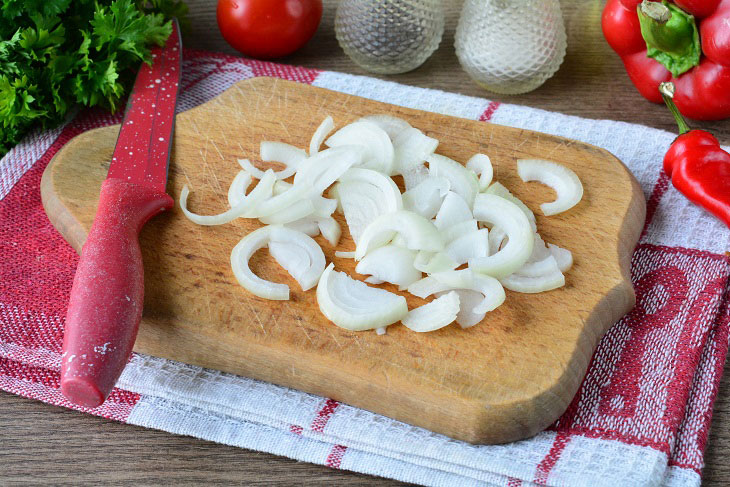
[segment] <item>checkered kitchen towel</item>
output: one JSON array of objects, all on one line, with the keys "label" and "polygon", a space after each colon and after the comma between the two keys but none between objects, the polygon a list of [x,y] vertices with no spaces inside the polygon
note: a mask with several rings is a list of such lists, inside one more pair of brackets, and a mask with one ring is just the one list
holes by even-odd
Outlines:
[{"label": "checkered kitchen towel", "polygon": [[[662,157],[674,135],[650,128],[613,121],[596,121],[349,75],[285,66],[187,50],[179,109],[185,110],[211,99],[238,80],[259,75],[275,76],[410,107],[570,137],[604,147],[624,161],[640,181],[648,202],[647,224],[633,257],[632,276],[639,300],[634,310],[613,326],[598,347],[581,388],[567,412],[547,430],[530,439],[506,445],[473,446],[327,399],[261,382],[152,357],[136,355],[126,369],[117,388],[105,404],[87,412],[121,421],[268,452],[310,462],[428,485],[646,485],[699,486],[711,415],[728,347],[728,291],[730,230],[679,196],[660,169]],[[120,122],[120,117],[88,110],[62,128],[29,137],[0,161],[0,388],[13,393],[72,408],[59,392],[59,369],[64,317],[77,256],[50,224],[41,205],[39,190],[41,174],[53,155],[74,136],[91,128]]]}]

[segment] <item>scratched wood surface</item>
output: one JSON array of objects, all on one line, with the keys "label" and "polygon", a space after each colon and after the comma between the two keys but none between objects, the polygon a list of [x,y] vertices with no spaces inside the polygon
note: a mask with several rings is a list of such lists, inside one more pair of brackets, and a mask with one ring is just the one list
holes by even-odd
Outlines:
[{"label": "scratched wood surface", "polygon": [[[11,485],[33,483],[37,485],[71,485],[76,481],[104,479],[115,484],[172,485],[195,485],[204,482],[238,485],[282,485],[397,486],[400,482],[329,469],[323,466],[303,463],[273,455],[116,423],[0,392],[0,445],[14,445],[0,450],[4,479]],[[569,38],[567,57],[560,71],[541,88],[526,95],[508,97],[489,93],[474,85],[460,68],[453,51],[453,34],[462,0],[445,0],[447,26],[444,40],[438,50],[424,66],[405,75],[383,77],[397,82],[484,97],[593,118],[609,118],[670,130],[674,129],[672,120],[662,108],[645,102],[633,89],[619,60],[607,46],[600,33],[599,18],[603,0],[562,0],[562,6]],[[703,485],[715,487],[730,485],[730,381],[727,367],[714,408],[713,422],[705,458]],[[282,62],[366,75],[342,53],[333,35],[333,21],[337,0],[324,0],[325,9],[322,24],[315,38],[303,49]],[[235,53],[221,38],[215,25],[215,0],[189,0],[193,30],[185,43],[190,47]],[[713,131],[724,145],[730,144],[730,123],[722,121],[694,125]]]},{"label": "scratched wood surface", "polygon": [[[250,267],[265,279],[290,284],[291,301],[271,301],[256,297],[239,287],[230,268],[230,251],[242,237],[262,224],[249,218],[216,227],[201,227],[187,220],[178,206],[147,224],[141,237],[145,269],[145,306],[136,351],[235,373],[329,397],[462,440],[478,443],[499,443],[531,436],[553,422],[567,407],[579,385],[598,340],[611,325],[634,305],[634,296],[628,273],[630,257],[644,221],[645,206],[642,190],[623,164],[605,150],[559,137],[399,107],[275,78],[244,79],[215,99],[177,117],[167,191],[177,199],[184,184],[191,187],[190,209],[206,215],[227,210],[227,188],[239,168],[236,157],[256,158],[260,141],[273,138],[304,148],[321,120],[331,114],[339,127],[367,114],[386,113],[401,117],[441,142],[438,152],[463,162],[476,152],[488,153],[495,167],[495,177],[533,208],[555,197],[551,190],[538,184],[523,184],[516,173],[516,159],[544,156],[571,167],[584,182],[585,194],[579,206],[555,218],[538,217],[538,228],[545,239],[572,250],[575,262],[564,288],[533,296],[509,292],[505,303],[478,325],[463,331],[456,324],[431,333],[417,334],[402,326],[391,326],[386,336],[341,329],[328,322],[318,309],[314,289],[303,293],[288,274],[264,251],[255,254]],[[45,171],[41,191],[47,215],[66,239],[79,251],[94,217],[99,187],[105,176],[120,126],[92,130],[77,137],[62,148]],[[318,237],[329,263],[355,277],[353,260],[335,258],[333,247]],[[346,231],[337,249],[354,250],[354,243]],[[426,302],[405,293],[411,309]]]}]

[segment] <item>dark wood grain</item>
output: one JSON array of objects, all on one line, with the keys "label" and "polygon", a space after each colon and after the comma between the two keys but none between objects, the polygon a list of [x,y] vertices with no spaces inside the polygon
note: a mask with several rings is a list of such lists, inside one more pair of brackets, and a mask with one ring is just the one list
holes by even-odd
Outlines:
[{"label": "dark wood grain", "polygon": [[[105,482],[120,485],[196,485],[206,483],[223,483],[235,485],[281,485],[394,486],[406,484],[298,462],[280,457],[117,423],[28,400],[0,392],[0,484],[64,485]],[[509,97],[495,95],[478,88],[460,69],[453,50],[453,33],[461,2],[446,0],[447,28],[441,47],[424,66],[411,73],[386,78],[401,83],[456,92],[593,118],[622,120],[674,131],[673,121],[663,107],[645,102],[631,86],[620,62],[602,38],[598,21],[603,0],[562,0],[569,37],[569,48],[565,63],[557,75],[536,91],[525,95]],[[730,484],[730,383],[728,366],[715,405],[714,419],[707,451],[703,485],[724,486]],[[315,38],[303,49],[283,62],[358,74],[366,74],[343,54],[333,35],[333,21],[336,2],[325,0],[325,12],[322,24]],[[194,33],[186,39],[187,46],[234,53],[219,36],[215,23],[215,0],[186,0],[190,7]],[[730,121],[692,124],[713,131],[724,144],[730,144]]]}]

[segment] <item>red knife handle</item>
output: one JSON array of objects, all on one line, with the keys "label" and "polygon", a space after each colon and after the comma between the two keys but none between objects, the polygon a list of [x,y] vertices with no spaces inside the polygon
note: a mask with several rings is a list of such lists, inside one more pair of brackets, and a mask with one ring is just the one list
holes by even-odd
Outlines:
[{"label": "red knife handle", "polygon": [[173,206],[173,199],[166,193],[119,179],[106,179],[102,185],[97,213],[83,248],[73,283],[66,319],[61,372],[61,392],[71,401],[81,406],[96,407],[103,403],[121,374],[131,354],[142,313],[144,297],[144,271],[138,236],[141,228],[152,216]]}]

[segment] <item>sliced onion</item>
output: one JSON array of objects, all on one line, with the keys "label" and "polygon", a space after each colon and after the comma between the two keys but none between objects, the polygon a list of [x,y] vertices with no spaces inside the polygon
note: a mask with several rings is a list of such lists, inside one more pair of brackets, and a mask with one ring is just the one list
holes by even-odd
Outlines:
[{"label": "sliced onion", "polygon": [[450,190],[460,195],[471,209],[475,196],[479,191],[479,183],[476,174],[450,158],[437,154],[432,154],[427,158],[430,172],[433,176],[444,177],[450,181],[451,185]]},{"label": "sliced onion", "polygon": [[329,134],[334,128],[334,122],[331,116],[327,116],[315,131],[310,142],[309,151],[310,156],[317,154],[323,142]]},{"label": "sliced onion", "polygon": [[384,283],[386,281],[377,278],[374,276],[370,276],[366,278],[363,281],[370,284],[377,285]]},{"label": "sliced onion", "polygon": [[453,291],[435,299],[431,302],[410,311],[401,321],[408,328],[416,332],[430,332],[445,327],[454,321],[459,313],[460,305],[460,300],[457,292]]},{"label": "sliced onion", "polygon": [[500,279],[500,281],[504,287],[512,291],[523,293],[539,293],[555,289],[565,285],[565,277],[559,270],[556,265],[555,271],[538,276],[530,277],[515,273]]},{"label": "sliced onion", "polygon": [[389,177],[376,171],[360,168],[353,168],[344,173],[340,178],[340,182],[360,182],[369,184],[376,188],[380,193],[379,198],[385,199],[385,205],[389,208],[401,209],[403,207],[402,200],[402,196],[399,189],[393,180]]},{"label": "sliced onion", "polygon": [[337,205],[337,200],[333,199],[326,198],[320,195],[314,195],[311,199],[314,209],[314,213],[317,217],[321,218],[325,218],[329,217],[336,211]]},{"label": "sliced onion", "polygon": [[486,221],[499,226],[505,231],[508,237],[507,244],[495,253],[486,257],[471,259],[468,266],[475,271],[498,278],[509,275],[521,267],[531,255],[534,244],[533,234],[527,217],[517,205],[503,198],[490,194],[482,193],[476,196],[474,207],[474,218],[480,221]]},{"label": "sliced onion", "polygon": [[428,177],[416,186],[402,194],[403,204],[403,208],[414,212],[426,218],[430,219],[434,217],[437,213],[442,204],[444,197],[449,192],[450,183],[446,178]]},{"label": "sliced onion", "polygon": [[414,260],[414,267],[418,270],[429,274],[437,272],[441,272],[455,269],[459,264],[444,252],[435,252],[419,251]]},{"label": "sliced onion", "polygon": [[342,258],[355,259],[355,254],[357,254],[353,251],[335,251],[335,256],[339,258]]},{"label": "sliced onion", "polygon": [[[324,255],[321,249],[312,238],[300,232],[281,226],[270,225],[260,228],[250,233],[239,242],[234,248],[231,255],[231,263],[234,274],[239,283],[246,289],[255,295],[266,299],[279,300],[289,300],[289,287],[285,284],[275,283],[262,279],[254,274],[249,267],[248,262],[252,255],[258,250],[268,245],[270,241],[294,245],[302,249],[308,255],[308,265],[304,265],[290,271],[297,274],[292,276],[298,281],[304,290],[311,288],[318,280],[324,269]],[[292,255],[293,249],[288,249],[284,262],[289,266],[294,259]]]},{"label": "sliced onion", "polygon": [[431,176],[428,169],[424,164],[420,164],[408,171],[403,173],[402,174],[406,190],[410,190],[419,184],[424,180]]},{"label": "sliced onion", "polygon": [[457,223],[474,219],[472,213],[471,206],[466,202],[462,196],[455,192],[449,190],[444,199],[442,205],[438,212],[434,223],[439,230],[442,230]]},{"label": "sliced onion", "polygon": [[462,269],[436,273],[417,281],[408,287],[408,292],[422,298],[439,292],[460,289],[467,289],[482,293],[483,299],[472,311],[476,313],[489,312],[500,306],[505,301],[505,295],[503,287],[497,279],[474,272],[469,269]]},{"label": "sliced onion", "polygon": [[252,177],[250,173],[242,169],[234,178],[229,188],[227,196],[229,206],[234,207],[238,205],[245,196],[248,188],[252,181]]},{"label": "sliced onion", "polygon": [[312,192],[320,195],[349,169],[354,166],[359,164],[363,159],[365,151],[361,146],[343,146],[329,149],[320,152],[302,162],[294,178],[294,185],[298,184],[309,188]]},{"label": "sliced onion", "polygon": [[377,248],[368,253],[357,265],[355,269],[357,273],[365,275],[371,275],[382,282],[388,282],[402,287],[406,287],[421,278],[421,272],[414,268],[415,251],[392,245],[385,245],[385,246]]},{"label": "sliced onion", "polygon": [[400,320],[408,313],[407,303],[404,297],[378,288],[373,288],[362,282],[352,279],[345,273],[334,271],[334,266],[331,262],[322,274],[317,287],[317,299],[319,307],[323,314],[337,326],[354,331],[359,331],[379,328],[387,326]]},{"label": "sliced onion", "polygon": [[472,259],[480,258],[488,256],[488,229],[481,229],[464,234],[447,244],[444,253],[448,255],[455,262],[460,266]]},{"label": "sliced onion", "polygon": [[376,328],[376,330],[375,330],[377,335],[385,335],[387,331],[387,327],[379,327],[381,328]]},{"label": "sliced onion", "polygon": [[[359,241],[365,228],[381,215],[399,211],[402,207],[402,200],[399,191],[393,193],[390,185],[378,186],[362,180],[352,180],[339,183],[336,188],[339,201],[341,203],[350,234],[355,242]],[[378,175],[392,182],[390,178],[383,175]],[[386,191],[382,191],[384,187]]]},{"label": "sliced onion", "polygon": [[[289,144],[280,142],[266,141],[262,141],[260,145],[260,156],[263,162],[278,162],[286,165],[288,169],[278,172],[279,179],[285,179],[293,174],[307,155],[305,151]],[[292,168],[293,170],[289,176],[284,176],[284,172]]]},{"label": "sliced onion", "polygon": [[549,253],[548,256],[540,260],[532,262],[527,262],[519,269],[514,273],[527,277],[536,277],[548,274],[557,270],[559,270],[556,259]]},{"label": "sliced onion", "polygon": [[[275,239],[282,238],[279,231],[274,231],[269,245],[269,252],[274,258],[299,284],[304,292],[316,285],[326,264],[324,255],[321,249],[314,240],[302,233],[298,234],[296,243],[289,240],[280,241]],[[290,234],[289,239],[293,238]]]},{"label": "sliced onion", "polygon": [[538,233],[534,233],[533,236],[534,243],[533,250],[526,263],[531,263],[543,260],[544,259],[551,255],[545,243]]},{"label": "sliced onion", "polygon": [[270,212],[267,215],[258,217],[261,222],[267,224],[284,224],[293,222],[309,216],[315,212],[315,208],[311,199],[303,199],[291,204],[287,207],[275,212]]},{"label": "sliced onion", "polygon": [[401,234],[404,239],[406,247],[412,250],[424,250],[437,252],[443,249],[443,242],[437,229],[430,221],[415,213],[405,210],[401,210],[392,213],[381,215],[366,227],[356,246],[356,259],[360,261],[370,250],[384,245],[390,241],[396,233]]},{"label": "sliced onion", "polygon": [[497,225],[493,225],[490,231],[488,236],[489,250],[489,255],[495,254],[500,250],[504,243],[507,239],[507,234],[502,228]]},{"label": "sliced onion", "polygon": [[273,195],[276,196],[285,192],[290,189],[293,185],[294,184],[281,180],[277,180],[274,185],[273,190]]},{"label": "sliced onion", "polygon": [[454,224],[440,231],[445,244],[448,244],[461,236],[478,230],[478,221],[471,219]]},{"label": "sliced onion", "polygon": [[264,176],[250,193],[241,199],[238,204],[223,213],[216,215],[200,215],[190,212],[187,208],[187,200],[189,193],[189,189],[186,184],[181,191],[180,202],[181,208],[186,217],[195,223],[201,225],[218,225],[227,223],[239,217],[251,217],[253,213],[264,199],[271,196],[274,182],[276,178],[272,170],[267,170],[264,174]]},{"label": "sliced onion", "polygon": [[566,211],[576,205],[583,197],[583,187],[579,178],[571,169],[551,161],[532,159],[517,160],[518,173],[521,179],[526,182],[533,181],[538,181],[553,188],[557,194],[557,198],[554,202],[540,204],[540,208],[546,216],[554,215]]},{"label": "sliced onion", "polygon": [[471,327],[481,322],[486,315],[486,312],[475,313],[473,310],[477,306],[483,301],[484,297],[480,292],[465,289],[446,291],[436,294],[437,297],[445,294],[448,292],[455,292],[459,295],[460,301],[460,310],[456,318],[456,322],[464,329]]},{"label": "sliced onion", "polygon": [[382,114],[374,114],[362,118],[361,120],[366,120],[375,124],[385,131],[393,142],[401,132],[411,127],[409,123],[402,119],[390,115]]},{"label": "sliced onion", "polygon": [[485,192],[485,193],[499,196],[515,204],[524,212],[530,223],[531,228],[533,232],[537,232],[536,220],[533,212],[518,198],[513,195],[505,186],[498,182],[493,182]]},{"label": "sliced onion", "polygon": [[292,229],[306,234],[311,237],[314,237],[320,234],[320,230],[318,225],[316,221],[308,218],[304,218],[299,220],[298,220],[285,224],[285,226]]},{"label": "sliced onion", "polygon": [[369,121],[361,119],[340,129],[327,139],[325,143],[328,147],[359,146],[364,149],[364,154],[361,162],[357,165],[361,167],[375,170],[384,174],[390,174],[393,167],[394,152],[393,145],[387,133],[377,125]]},{"label": "sliced onion", "polygon": [[393,142],[394,150],[394,164],[391,173],[402,174],[409,172],[418,166],[424,163],[428,157],[434,153],[438,145],[438,140],[427,136],[421,131],[415,128],[410,127],[400,132]]},{"label": "sliced onion", "polygon": [[317,225],[322,235],[333,247],[338,244],[341,236],[341,227],[339,223],[334,218],[330,217],[322,218],[317,220]]},{"label": "sliced onion", "polygon": [[573,261],[573,257],[571,251],[562,248],[556,245],[552,244],[547,244],[549,251],[555,259],[557,263],[559,270],[564,273],[568,271],[572,267]]},{"label": "sliced onion", "polygon": [[467,161],[466,165],[467,169],[470,169],[479,175],[479,190],[482,191],[486,190],[491,183],[493,178],[493,167],[490,158],[484,154],[476,154]]}]

